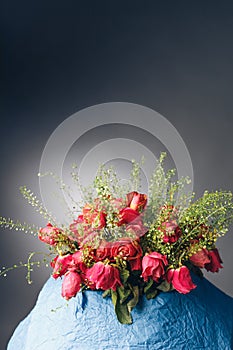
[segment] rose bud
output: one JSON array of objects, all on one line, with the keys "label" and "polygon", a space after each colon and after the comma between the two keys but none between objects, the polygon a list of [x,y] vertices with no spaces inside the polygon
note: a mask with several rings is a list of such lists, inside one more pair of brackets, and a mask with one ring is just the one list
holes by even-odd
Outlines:
[{"label": "rose bud", "polygon": [[72,266],[72,254],[67,254],[69,255],[60,256],[60,255],[56,257],[53,261],[53,266],[52,264],[53,270],[53,271],[52,275],[55,279],[63,275],[67,272],[68,268]]},{"label": "rose bud", "polygon": [[107,264],[107,265],[101,262],[97,262],[87,271],[86,276],[89,281],[95,284],[96,288],[99,289],[106,290],[111,289],[116,292],[117,287],[122,285],[120,278],[120,274],[118,269],[115,267]]},{"label": "rose bud", "polygon": [[61,231],[60,229],[53,226],[52,225],[51,223],[48,223],[46,227],[39,230],[38,238],[42,241],[48,244],[53,246],[57,244],[57,237],[60,231]]},{"label": "rose bud", "polygon": [[81,283],[82,283],[80,275],[76,272],[71,270],[65,274],[64,279],[62,285],[62,297],[63,297],[68,300],[69,299],[73,297],[78,293],[81,288]]},{"label": "rose bud", "polygon": [[181,266],[180,268],[176,269],[172,269],[168,270],[167,275],[167,281],[173,285],[174,289],[175,289],[180,293],[185,294],[189,293],[192,289],[196,288],[196,286],[192,281],[189,270],[186,266]]},{"label": "rose bud", "polygon": [[189,259],[193,265],[198,266],[196,267],[202,268],[206,265],[204,264],[210,263],[210,259],[208,254],[208,250],[206,249],[201,249],[196,253],[192,255]]},{"label": "rose bud", "polygon": [[168,264],[166,256],[161,254],[157,252],[152,252],[152,253],[145,255],[142,260],[142,276],[144,280],[144,281],[148,281],[149,276],[150,277],[156,282],[157,282],[162,278],[164,277],[165,273],[165,266]]},{"label": "rose bud", "polygon": [[132,241],[130,238],[126,237],[127,238],[123,238],[119,241],[113,243],[111,250],[111,256],[115,257],[119,257],[128,261],[129,261],[132,270],[141,270],[142,262],[142,250],[140,245],[138,241]]},{"label": "rose bud", "polygon": [[205,267],[207,271],[216,272],[220,271],[219,270],[219,268],[223,268],[222,264],[221,266],[222,261],[221,259],[217,248],[214,249],[209,251],[208,252],[208,257],[209,255],[210,262],[205,264]]},{"label": "rose bud", "polygon": [[141,194],[135,191],[134,191],[127,194],[127,206],[134,210],[139,211],[143,210],[146,205],[147,201],[147,195],[145,194]]}]

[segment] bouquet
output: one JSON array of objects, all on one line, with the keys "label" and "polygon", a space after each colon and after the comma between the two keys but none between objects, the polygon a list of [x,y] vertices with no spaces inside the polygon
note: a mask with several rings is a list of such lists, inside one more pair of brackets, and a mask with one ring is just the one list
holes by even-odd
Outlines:
[{"label": "bouquet", "polygon": [[[107,169],[103,166],[100,167],[92,185],[86,189],[82,187],[74,168],[72,177],[82,195],[82,203],[75,202],[75,209],[79,205],[79,210],[69,211],[70,221],[68,225],[59,224],[37,199],[32,192],[25,187],[21,187],[22,194],[37,211],[42,214],[47,221],[47,226],[39,228],[4,218],[0,218],[1,226],[29,232],[37,235],[39,239],[48,245],[50,251],[49,256],[53,256],[50,263],[53,270],[52,275],[54,279],[63,278],[61,294],[67,300],[86,290],[103,290],[103,297],[111,297],[118,320],[125,325],[133,322],[131,312],[138,302],[143,293],[147,299],[155,298],[158,293],[175,291],[184,294],[191,292],[196,286],[192,280],[192,273],[202,276],[202,269],[213,272],[217,272],[223,267],[221,258],[215,244],[218,238],[226,233],[233,218],[233,210],[232,193],[228,191],[205,192],[201,198],[194,200],[194,193],[185,194],[184,188],[189,181],[188,177],[174,181],[175,170],[164,171],[164,164],[166,153],[162,153],[150,181],[148,194],[140,193],[140,165],[132,161],[131,181],[129,186],[122,186],[113,168]],[[31,260],[34,254],[32,252],[27,263],[13,266],[25,266],[29,269],[27,276],[30,283],[30,274],[34,264],[39,266],[40,262]],[[61,180],[61,188],[68,191],[70,198],[74,198],[65,185]],[[1,276],[5,274],[10,268],[0,271]]]}]

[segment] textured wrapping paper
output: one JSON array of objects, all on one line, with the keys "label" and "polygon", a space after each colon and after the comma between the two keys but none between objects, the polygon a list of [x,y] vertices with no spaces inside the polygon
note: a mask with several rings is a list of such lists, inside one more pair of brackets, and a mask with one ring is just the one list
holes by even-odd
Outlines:
[{"label": "textured wrapping paper", "polygon": [[212,350],[229,350],[233,348],[233,299],[222,292],[205,279],[200,279],[196,277],[193,281],[199,286],[189,294],[181,295],[175,291],[168,293],[160,293],[155,299],[147,301],[143,296],[139,303],[132,313],[134,323],[130,325],[122,325],[117,321],[113,306],[110,298],[102,298],[101,292],[91,291],[80,293],[68,302],[61,297],[61,280],[55,280],[51,278],[47,281],[39,295],[36,305],[27,317],[17,327],[8,345],[8,350],[110,350],[118,349],[129,350],[162,350],[166,349],[177,350],[207,349]]}]

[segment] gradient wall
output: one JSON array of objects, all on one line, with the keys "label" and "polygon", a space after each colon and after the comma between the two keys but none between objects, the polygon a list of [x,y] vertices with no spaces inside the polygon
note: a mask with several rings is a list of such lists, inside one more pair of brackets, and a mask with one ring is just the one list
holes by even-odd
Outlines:
[{"label": "gradient wall", "polygon": [[[1,133],[0,212],[2,216],[8,216],[40,225],[44,224],[20,196],[18,187],[25,184],[39,194],[38,173],[41,155],[48,138],[57,126],[69,116],[85,107],[106,102],[119,101],[135,103],[154,109],[170,121],[180,134],[189,150],[194,170],[194,189],[198,197],[206,189],[213,190],[218,188],[233,190],[233,165],[232,161],[233,139],[233,100],[232,96],[233,76],[233,4],[229,1],[194,1],[161,2],[155,1],[93,2],[70,1],[66,2],[26,1],[2,2],[0,11],[1,45]],[[25,277],[26,271],[11,271],[6,279],[0,279],[1,307],[0,348],[3,349],[17,323],[30,311],[43,284],[50,274],[50,268],[42,268],[32,274],[33,284],[28,287]],[[0,266],[10,266],[26,258],[29,251],[44,251],[44,246],[34,238],[15,232],[1,230],[0,242],[1,246]],[[225,268],[217,275],[206,274],[207,278],[227,293],[233,296],[232,266],[233,228],[218,244]]]}]

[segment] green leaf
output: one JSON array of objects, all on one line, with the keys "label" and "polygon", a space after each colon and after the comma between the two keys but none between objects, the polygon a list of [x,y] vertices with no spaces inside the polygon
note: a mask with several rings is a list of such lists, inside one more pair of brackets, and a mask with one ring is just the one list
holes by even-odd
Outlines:
[{"label": "green leaf", "polygon": [[103,299],[104,298],[111,295],[111,289],[107,289],[109,290],[104,291],[102,295]]},{"label": "green leaf", "polygon": [[148,293],[146,292],[152,287],[154,280],[153,282],[153,278],[152,280],[150,277],[149,282],[147,282],[146,286],[144,288],[144,293]]},{"label": "green leaf", "polygon": [[164,281],[158,286],[157,285],[157,289],[164,292],[168,292],[172,290],[173,290],[172,284],[168,283],[166,280]]},{"label": "green leaf", "polygon": [[120,276],[121,274],[121,279],[124,285],[125,282],[126,283],[130,274],[128,270],[126,269],[122,270],[121,269]]},{"label": "green leaf", "polygon": [[146,297],[148,300],[153,299],[155,298],[158,293],[158,290],[156,289],[152,289],[154,290],[151,290],[146,293]]},{"label": "green leaf", "polygon": [[133,298],[131,299],[130,300],[127,304],[127,306],[130,313],[132,310],[137,304],[139,300],[139,287],[137,286],[131,286],[131,290],[133,294]]},{"label": "green leaf", "polygon": [[129,289],[127,289],[123,286],[119,287],[118,286],[117,292],[118,290],[119,300],[122,305],[126,300],[127,300],[131,293],[131,290]]},{"label": "green leaf", "polygon": [[115,310],[115,312],[117,316],[119,322],[123,324],[132,324],[132,318],[126,304],[121,304],[119,298],[117,291],[116,292],[112,291],[112,300]]}]

